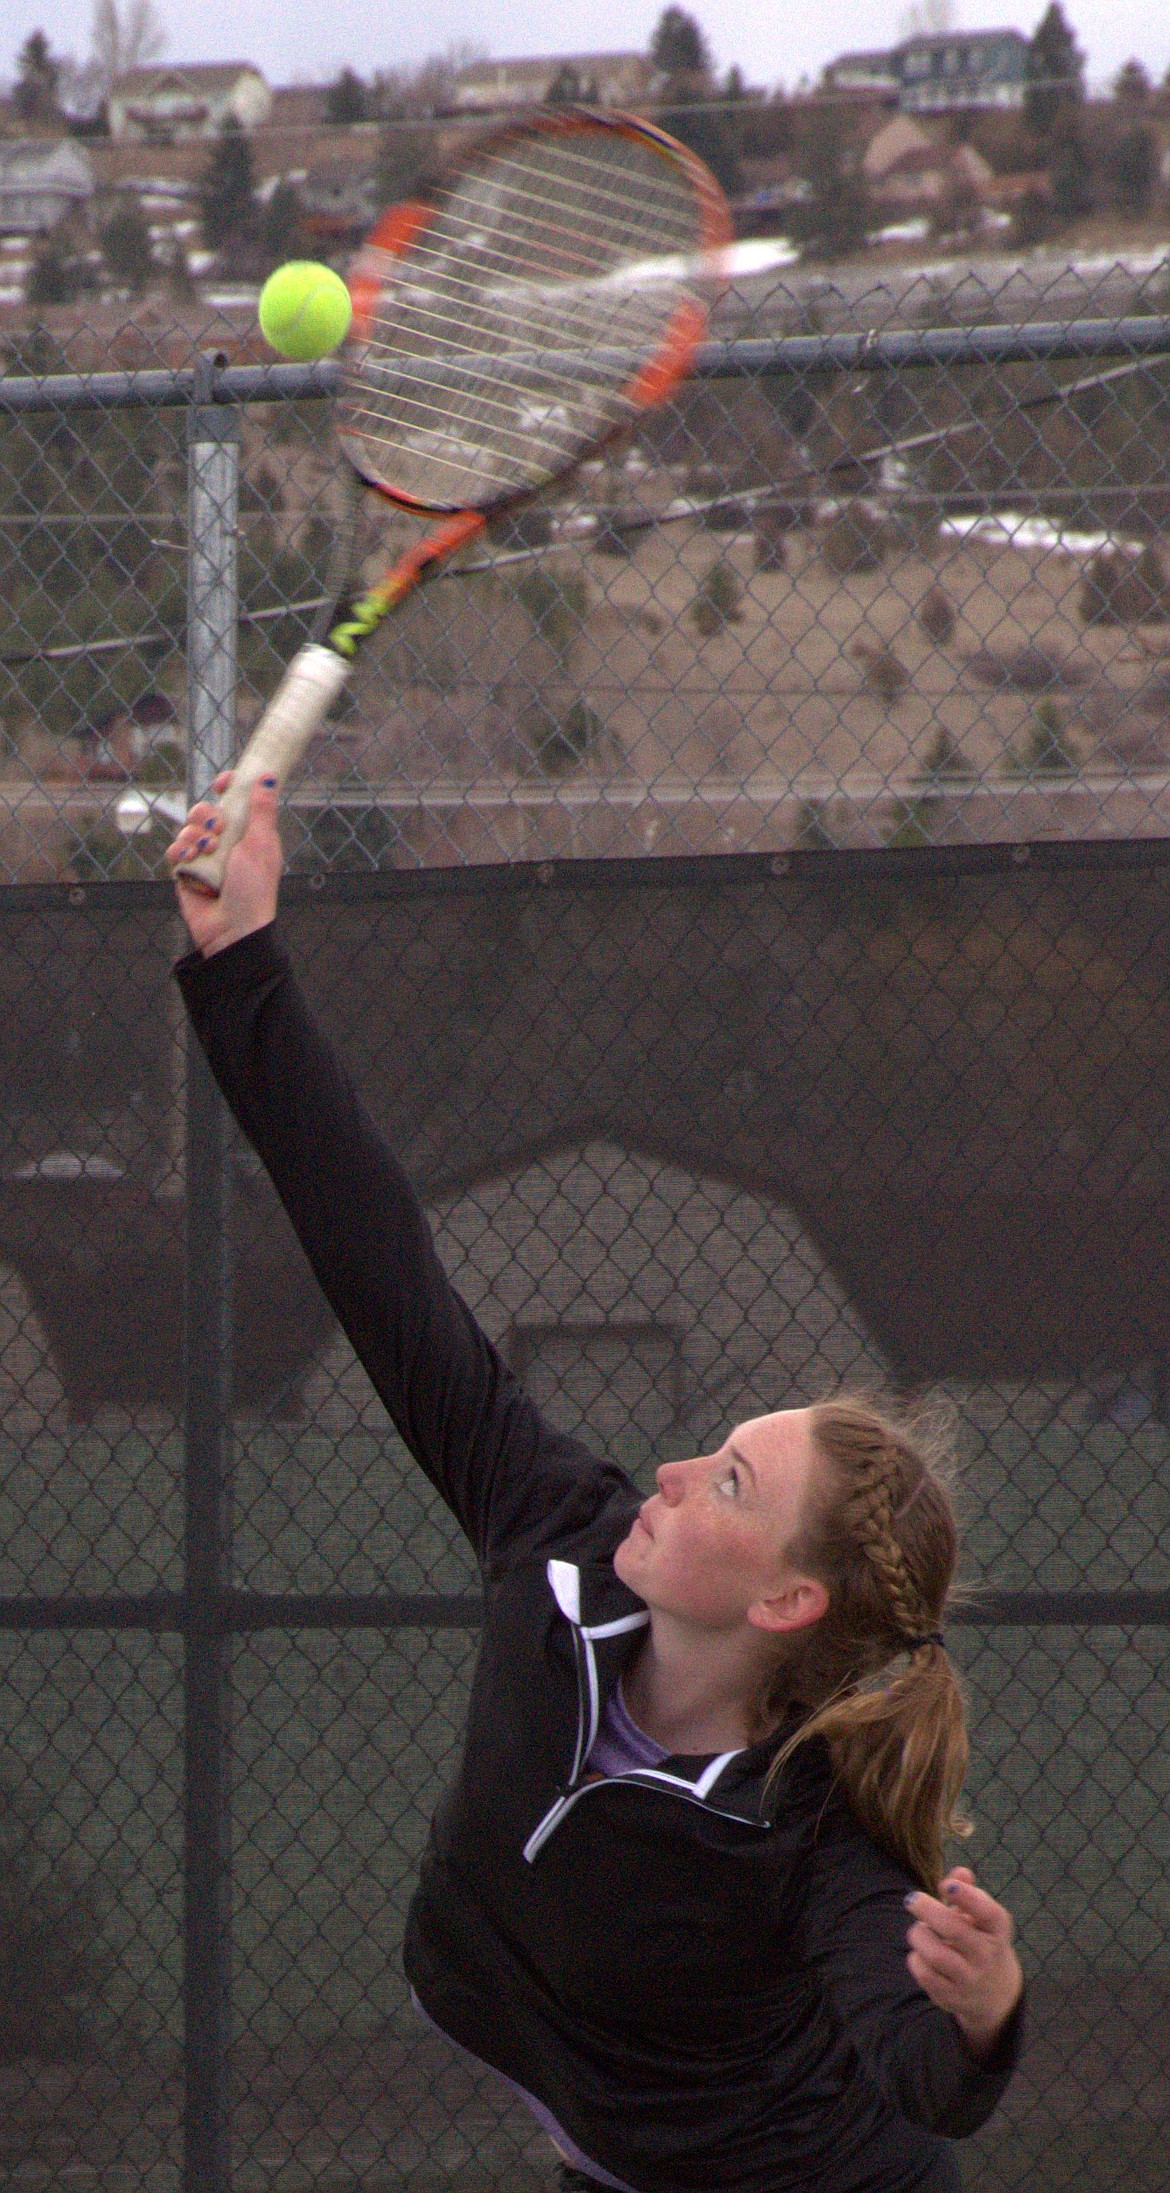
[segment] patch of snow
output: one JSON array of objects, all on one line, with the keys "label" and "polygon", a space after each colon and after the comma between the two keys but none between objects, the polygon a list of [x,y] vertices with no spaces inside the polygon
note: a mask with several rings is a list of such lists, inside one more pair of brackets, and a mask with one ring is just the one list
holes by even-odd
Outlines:
[{"label": "patch of snow", "polygon": [[777,267],[788,266],[798,262],[800,255],[798,248],[785,235],[772,238],[748,239],[730,246],[720,255],[722,267],[727,276],[732,279],[766,272]]},{"label": "patch of snow", "polygon": [[882,228],[867,234],[866,242],[876,245],[894,243],[914,243],[926,240],[930,233],[930,223],[925,217],[915,217]]},{"label": "patch of snow", "polygon": [[958,540],[980,540],[1009,546],[1015,549],[1080,556],[1096,554],[1109,548],[1136,555],[1140,546],[1106,531],[1082,532],[1065,528],[1042,516],[1006,511],[977,515],[957,515],[942,521],[940,528],[942,534]]}]

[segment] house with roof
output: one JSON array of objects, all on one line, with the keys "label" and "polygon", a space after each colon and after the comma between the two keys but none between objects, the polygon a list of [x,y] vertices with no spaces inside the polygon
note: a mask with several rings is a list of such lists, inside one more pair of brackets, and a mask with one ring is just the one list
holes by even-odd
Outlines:
[{"label": "house with roof", "polygon": [[892,54],[888,49],[849,52],[841,55],[826,65],[822,73],[822,85],[825,92],[840,93],[849,92],[891,101],[896,98],[899,87]]},{"label": "house with roof", "polygon": [[93,167],[83,147],[70,138],[0,140],[0,235],[33,237],[51,232],[66,215],[87,205],[94,191]]},{"label": "house with roof", "polygon": [[996,180],[989,164],[971,145],[952,146],[943,134],[933,133],[911,115],[898,113],[876,131],[866,147],[860,164],[872,203],[881,213],[892,217],[933,212],[950,199],[961,197],[985,201]]},{"label": "house with roof", "polygon": [[606,52],[476,61],[460,70],[455,81],[453,104],[460,112],[485,112],[546,105],[551,98],[609,107],[636,106],[645,100],[656,72],[646,54],[636,52]]},{"label": "house with roof", "polygon": [[107,109],[111,139],[126,141],[171,142],[210,137],[232,121],[247,132],[270,120],[274,94],[261,72],[248,62],[227,63],[158,65],[133,69],[118,77],[110,90]]},{"label": "house with roof", "polygon": [[366,234],[380,210],[377,168],[373,161],[358,163],[337,158],[327,158],[311,163],[297,185],[305,232],[319,244],[354,248]]},{"label": "house with roof", "polygon": [[942,113],[959,110],[1020,107],[1023,102],[1029,41],[1013,28],[913,34],[891,50],[847,52],[828,63],[823,73],[824,88],[830,92],[862,94],[887,100],[906,113]]},{"label": "house with roof", "polygon": [[1020,107],[1023,103],[1029,42],[1017,29],[913,34],[892,51],[891,57],[898,86],[898,104],[904,112],[943,112],[956,109]]}]

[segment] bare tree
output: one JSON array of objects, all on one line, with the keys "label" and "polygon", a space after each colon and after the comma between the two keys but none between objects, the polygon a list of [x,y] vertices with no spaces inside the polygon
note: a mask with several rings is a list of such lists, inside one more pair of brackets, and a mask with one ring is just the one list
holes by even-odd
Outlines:
[{"label": "bare tree", "polygon": [[378,71],[373,78],[370,91],[373,115],[387,121],[448,113],[452,109],[458,76],[464,68],[488,58],[487,47],[464,40],[451,43],[444,53],[432,55],[413,68]]},{"label": "bare tree", "polygon": [[167,31],[151,0],[125,0],[121,7],[116,0],[95,0],[91,36],[92,54],[90,66],[106,97],[117,78],[135,68],[147,65],[160,56],[167,42]]},{"label": "bare tree", "polygon": [[916,4],[910,6],[902,16],[899,27],[903,36],[908,37],[924,35],[945,35],[956,28],[958,17],[957,0],[916,0]]}]

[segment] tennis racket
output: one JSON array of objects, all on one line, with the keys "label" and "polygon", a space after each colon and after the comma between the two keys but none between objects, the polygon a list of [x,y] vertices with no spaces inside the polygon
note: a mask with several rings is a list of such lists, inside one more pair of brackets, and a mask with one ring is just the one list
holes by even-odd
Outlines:
[{"label": "tennis racket", "polygon": [[355,657],[392,609],[499,515],[563,478],[649,407],[662,402],[687,371],[707,325],[707,306],[732,229],[724,197],[700,160],[662,131],[627,115],[564,110],[509,128],[481,143],[429,202],[391,208],[362,247],[349,273],[354,322],[342,356],[336,415],[341,450],[358,478],[400,508],[444,519],[355,600],[339,602],[325,636],[298,652],[239,760],[221,804],[223,826],[214,848],[177,865],[179,880],[217,896],[229,854],[246,827],[252,785],[261,775],[284,781],[345,684]]}]

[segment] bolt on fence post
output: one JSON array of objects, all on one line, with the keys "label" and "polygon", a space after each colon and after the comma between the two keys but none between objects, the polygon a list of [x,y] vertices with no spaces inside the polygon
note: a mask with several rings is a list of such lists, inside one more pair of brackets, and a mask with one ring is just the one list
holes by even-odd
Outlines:
[{"label": "bolt on fence post", "polygon": [[[184,1997],[184,2193],[228,2193],[230,2175],[229,2064],[230,2028],[230,1731],[229,1646],[221,1621],[222,1593],[230,1582],[231,1532],[229,1472],[232,1352],[228,1127],[225,1109],[199,1046],[187,1047],[185,1167],[185,1580],[184,1767],[185,1776]],[[233,755],[236,693],[237,551],[240,422],[237,410],[213,403],[216,360],[198,360],[188,430],[188,797],[198,799]]]}]

